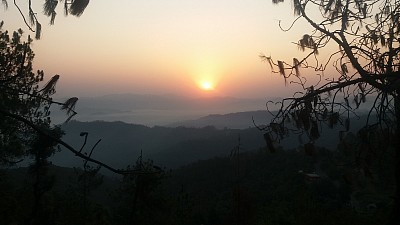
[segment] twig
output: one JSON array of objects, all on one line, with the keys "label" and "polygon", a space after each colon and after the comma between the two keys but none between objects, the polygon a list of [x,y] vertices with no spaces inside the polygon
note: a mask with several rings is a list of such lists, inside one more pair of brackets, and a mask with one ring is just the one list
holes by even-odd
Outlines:
[{"label": "twig", "polygon": [[28,23],[26,20],[26,19],[23,13],[20,8],[16,2],[16,0],[14,0],[14,4],[18,10],[22,17],[26,25],[30,31],[35,32],[32,28]]},{"label": "twig", "polygon": [[116,169],[100,161],[99,161],[87,156],[76,150],[71,146],[65,142],[59,139],[54,137],[36,125],[31,121],[19,115],[13,114],[5,110],[0,108],[0,113],[8,117],[13,118],[17,120],[22,122],[30,127],[38,133],[47,137],[61,145],[73,153],[77,156],[90,162],[92,162],[109,170],[117,174],[125,175],[130,174],[145,174],[158,173],[156,172],[150,172],[138,170],[132,169],[134,170],[130,170]]}]

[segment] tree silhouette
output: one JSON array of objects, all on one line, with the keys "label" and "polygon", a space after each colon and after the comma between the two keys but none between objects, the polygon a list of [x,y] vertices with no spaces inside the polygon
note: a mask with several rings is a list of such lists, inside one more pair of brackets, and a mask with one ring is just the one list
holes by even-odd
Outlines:
[{"label": "tree silhouette", "polygon": [[[53,25],[57,14],[56,10],[59,2],[63,2],[63,9],[65,16],[70,14],[77,17],[81,16],[88,5],[90,0],[44,0],[42,12],[45,15],[50,18],[50,24]],[[25,15],[18,4],[15,0],[13,0],[13,4],[18,10],[27,27],[28,27],[30,31],[35,32],[35,38],[40,40],[41,34],[41,24],[37,18],[37,14],[32,5],[32,0],[28,0],[28,5],[27,3],[28,11],[28,15]],[[9,4],[7,0],[2,0],[1,2],[6,9],[8,8]]]},{"label": "tree silhouette", "polygon": [[[158,224],[165,222],[163,212],[167,211],[164,204],[164,197],[159,195],[157,193],[163,179],[165,179],[166,175],[165,171],[157,166],[155,166],[151,160],[143,161],[141,154],[134,165],[131,166],[138,170],[149,172],[146,174],[132,174],[124,175],[120,183],[120,187],[117,191],[115,196],[119,203],[117,209],[116,218],[117,224]],[[130,166],[128,166],[127,170],[131,170]]]},{"label": "tree silhouette", "polygon": [[[363,152],[368,152],[373,155],[386,150],[390,147],[395,149],[396,155],[396,182],[395,199],[392,223],[400,221],[400,81],[400,20],[400,2],[383,0],[320,0],[316,1],[304,0],[292,0],[295,18],[289,29],[285,29],[279,24],[282,30],[288,31],[300,21],[304,21],[310,25],[311,32],[304,34],[295,45],[306,54],[301,58],[294,58],[289,62],[282,60],[273,60],[270,56],[261,55],[262,59],[268,62],[273,72],[281,75],[287,84],[299,86],[301,91],[294,93],[292,97],[285,98],[278,103],[280,107],[271,123],[263,129],[268,148],[273,152],[276,147],[276,142],[285,137],[291,130],[300,132],[308,137],[309,142],[304,145],[305,152],[312,155],[315,149],[314,141],[319,138],[323,123],[332,127],[337,124],[342,124],[345,130],[339,133],[343,137],[349,130],[352,115],[356,115],[356,109],[369,98],[373,99],[370,108],[366,125],[359,133],[362,143],[354,151]],[[360,157],[356,162],[358,166],[365,174],[369,173],[368,165],[370,160]],[[324,51],[331,52],[328,56],[323,57],[318,54]],[[314,79],[310,74],[314,74],[317,78],[315,84],[309,84]],[[276,5],[284,0],[272,0]],[[322,58],[326,59],[323,63]]]},{"label": "tree silhouette", "polygon": [[55,92],[55,88],[60,76],[55,74],[47,83],[43,85],[44,77],[44,71],[38,70],[35,74],[33,71],[33,64],[34,54],[30,46],[33,40],[28,36],[27,42],[21,41],[23,32],[21,29],[10,35],[8,31],[2,31],[3,22],[0,22],[0,127],[0,164],[14,164],[19,162],[29,155],[28,151],[36,137],[45,137],[46,142],[51,142],[64,147],[76,156],[100,166],[118,174],[138,174],[149,173],[133,168],[130,170],[120,169],[116,169],[76,149],[67,143],[61,140],[59,133],[53,131],[58,127],[51,124],[50,113],[54,106],[58,106],[67,113],[66,123],[77,113],[74,111],[78,98],[72,97],[63,102],[53,100],[52,96]]},{"label": "tree silhouette", "polygon": [[[36,225],[43,224],[52,224],[53,222],[52,213],[49,212],[51,208],[48,204],[43,202],[44,195],[52,189],[55,180],[54,176],[48,176],[48,169],[51,164],[47,159],[54,154],[56,150],[55,146],[57,145],[57,142],[48,138],[47,136],[42,135],[38,135],[32,142],[28,152],[33,158],[33,163],[30,165],[29,170],[31,176],[32,182],[32,188],[33,202],[31,208],[31,213],[29,218],[27,218],[28,224],[32,224]],[[63,133],[59,127],[50,129],[53,136],[57,136],[60,138]],[[45,126],[49,126],[47,123]]]},{"label": "tree silhouette", "polygon": [[[68,103],[61,103],[53,101],[51,97],[55,92],[55,86],[60,76],[55,74],[46,84],[41,85],[44,78],[44,71],[33,72],[33,64],[34,54],[30,47],[32,40],[28,37],[27,43],[21,40],[23,34],[22,30],[15,32],[10,36],[7,31],[2,32],[1,27],[3,23],[0,23],[0,85],[1,89],[0,98],[0,161],[1,165],[13,164],[22,160],[27,156],[32,157],[33,162],[30,168],[32,180],[33,201],[32,199],[31,215],[27,219],[32,224],[43,224],[50,223],[48,216],[50,215],[45,213],[42,200],[45,193],[51,189],[53,181],[51,177],[47,176],[47,170],[49,165],[48,158],[55,153],[55,148],[58,144],[56,140],[60,139],[63,133],[59,127],[51,124],[50,113],[52,104],[59,104],[70,113],[71,117],[74,113],[73,108],[77,98],[70,99]],[[48,134],[37,133],[26,123],[20,119],[15,118],[21,118]]]},{"label": "tree silhouette", "polygon": [[52,96],[55,92],[56,83],[59,79],[59,75],[54,76],[43,86],[44,72],[40,70],[35,73],[33,71],[33,64],[34,54],[30,47],[32,40],[28,37],[27,43],[21,40],[23,34],[22,30],[15,32],[11,35],[6,31],[1,30],[3,23],[0,23],[0,87],[1,88],[0,99],[0,163],[5,164],[11,164],[17,162],[29,154],[36,155],[31,148],[40,148],[36,145],[42,144],[46,148],[50,148],[56,145],[53,140],[49,140],[42,135],[36,134],[30,126],[20,119],[26,120],[29,123],[46,132],[54,139],[59,139],[61,132],[58,128],[51,124],[50,116],[51,106],[57,104],[67,111],[71,117],[76,113],[73,111],[77,98],[71,98],[64,103],[53,101]]}]

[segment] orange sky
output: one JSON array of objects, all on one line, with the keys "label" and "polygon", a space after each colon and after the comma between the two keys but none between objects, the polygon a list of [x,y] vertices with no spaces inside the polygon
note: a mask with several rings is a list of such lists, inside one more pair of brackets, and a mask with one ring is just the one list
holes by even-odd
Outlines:
[{"label": "orange sky", "polygon": [[[278,6],[272,5],[271,0],[220,0],[212,1],[190,0],[170,0],[166,1],[152,0],[141,1],[131,0],[120,0],[116,1],[98,0],[91,2],[85,12],[80,18],[64,17],[61,6],[54,26],[47,25],[49,20],[42,15],[38,16],[43,25],[43,35],[41,40],[34,42],[33,47],[36,53],[35,67],[44,70],[48,78],[57,73],[62,76],[57,88],[59,94],[65,96],[92,96],[116,93],[175,94],[195,97],[209,95],[267,98],[287,94],[291,92],[279,75],[271,73],[267,65],[261,62],[258,56],[261,52],[272,56],[276,59],[290,59],[300,53],[293,44],[305,31],[302,25],[287,34],[278,28],[278,20],[283,20],[283,24],[290,24],[293,18],[290,3]],[[9,2],[10,6],[8,10],[0,9],[0,20],[4,20],[7,29],[16,29],[20,27],[27,31],[13,4]],[[209,92],[199,88],[202,82],[209,82],[214,87]],[[26,0],[20,0],[20,4],[23,9]],[[35,9],[40,15],[41,9],[39,4]]]}]

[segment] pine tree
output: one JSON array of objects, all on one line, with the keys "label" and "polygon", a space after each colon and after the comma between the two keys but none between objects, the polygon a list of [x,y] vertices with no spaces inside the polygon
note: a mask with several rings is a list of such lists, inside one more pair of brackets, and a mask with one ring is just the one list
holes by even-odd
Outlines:
[{"label": "pine tree", "polygon": [[[320,0],[316,1],[302,0],[293,0],[292,4],[294,11],[295,19],[289,30],[301,21],[305,22],[310,25],[311,31],[300,37],[296,44],[301,51],[305,52],[305,56],[299,58],[295,57],[289,62],[282,60],[274,60],[269,56],[261,55],[262,59],[268,62],[273,72],[281,75],[287,83],[298,85],[302,91],[294,93],[293,97],[285,98],[280,102],[281,106],[270,125],[266,127],[264,136],[270,150],[274,150],[275,142],[285,137],[289,132],[288,127],[297,129],[310,140],[304,146],[306,153],[311,154],[315,153],[314,141],[320,137],[323,123],[332,127],[337,124],[343,124],[344,130],[339,134],[342,138],[349,130],[351,122],[351,115],[354,115],[361,104],[365,103],[367,98],[372,98],[367,124],[358,134],[363,143],[356,150],[362,155],[373,155],[385,151],[390,147],[395,149],[396,155],[396,185],[392,224],[396,224],[400,219],[400,42],[400,2],[396,0],[392,1],[380,0],[376,1],[368,0]],[[361,158],[356,161],[357,165],[365,174],[369,174],[369,165],[372,160]],[[330,52],[329,56],[320,57],[319,53],[325,51]],[[310,84],[310,80],[315,80],[313,76],[317,77],[317,82]],[[276,5],[284,0],[272,0]]]}]

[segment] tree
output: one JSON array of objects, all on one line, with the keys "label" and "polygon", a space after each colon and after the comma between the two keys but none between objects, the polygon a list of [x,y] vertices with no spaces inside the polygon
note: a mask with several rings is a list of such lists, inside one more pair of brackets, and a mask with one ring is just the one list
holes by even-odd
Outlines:
[{"label": "tree", "polygon": [[[368,152],[373,155],[392,147],[395,151],[396,179],[395,201],[392,220],[393,224],[400,220],[400,66],[400,2],[396,0],[320,0],[316,1],[304,0],[293,0],[292,4],[294,11],[295,19],[288,30],[302,20],[310,25],[311,32],[303,35],[296,44],[301,51],[305,52],[305,56],[301,58],[293,58],[291,62],[280,60],[274,60],[269,56],[261,55],[262,59],[268,62],[273,72],[281,75],[287,83],[298,85],[302,91],[296,93],[291,97],[283,99],[280,103],[280,107],[271,123],[263,129],[268,148],[274,152],[276,142],[283,138],[292,130],[300,131],[308,137],[309,141],[304,146],[306,152],[312,155],[315,149],[314,141],[319,138],[323,123],[332,126],[342,124],[345,130],[339,134],[343,136],[349,131],[351,115],[356,114],[356,110],[369,97],[373,99],[370,108],[366,125],[358,134],[362,141],[356,150],[360,152]],[[356,163],[367,175],[369,162],[367,158],[360,158]],[[322,50],[331,52],[324,63],[319,54]],[[314,73],[318,77],[316,84],[309,84],[311,79],[309,73]],[[285,0],[273,0],[273,3],[277,4]]]},{"label": "tree", "polygon": [[[50,114],[55,106],[61,106],[68,116],[67,121],[75,114],[74,108],[78,98],[73,97],[63,102],[58,102],[52,99],[59,76],[55,75],[44,85],[44,72],[40,70],[35,73],[33,71],[33,64],[34,54],[31,48],[32,39],[28,36],[26,43],[22,40],[23,31],[19,30],[10,34],[2,29],[3,21],[0,25],[0,153],[0,169],[7,165],[14,165],[28,157],[34,159],[30,167],[31,188],[28,192],[25,205],[31,212],[24,217],[26,224],[54,224],[55,216],[55,204],[50,204],[49,191],[53,188],[54,177],[47,175],[49,164],[48,158],[56,152],[57,145],[62,145],[79,157],[85,160],[84,166],[85,170],[84,178],[84,204],[90,188],[88,173],[96,174],[102,166],[118,174],[129,174],[130,176],[151,174],[155,176],[162,171],[155,170],[149,171],[141,167],[125,170],[118,170],[92,158],[92,153],[99,141],[93,147],[89,153],[83,151],[87,141],[88,133],[83,131],[80,135],[86,137],[79,151],[61,140],[63,133],[59,126],[52,124]],[[100,209],[95,212],[93,206],[91,211],[86,216],[101,215]],[[87,167],[88,161],[97,164],[96,168]],[[16,219],[14,215],[10,216],[5,215],[6,220],[12,221]],[[8,198],[4,203],[13,203],[14,199]],[[85,204],[83,209],[87,209]]]},{"label": "tree", "polygon": [[[28,15],[25,15],[15,0],[13,2],[15,7],[17,8],[21,16],[29,30],[36,33],[35,36],[36,39],[40,39],[41,35],[41,24],[36,16],[37,14],[33,8],[31,0],[28,0]],[[90,0],[64,0],[64,11],[65,16],[70,14],[77,17],[81,16],[88,5]],[[44,0],[43,9],[43,14],[50,18],[50,24],[53,25],[57,14],[56,11],[59,2],[63,2],[62,0]],[[9,7],[7,0],[2,0],[2,3],[6,9]]]},{"label": "tree", "polygon": [[22,41],[23,31],[20,29],[11,35],[8,31],[2,31],[3,22],[0,22],[0,128],[0,165],[17,163],[24,159],[25,156],[29,155],[29,149],[37,137],[42,138],[45,142],[63,146],[77,156],[89,162],[92,162],[117,174],[141,174],[145,172],[134,169],[130,170],[116,169],[103,162],[93,159],[91,155],[86,154],[82,151],[84,144],[79,151],[67,143],[61,140],[60,130],[51,123],[50,113],[54,106],[59,106],[67,113],[66,123],[77,113],[74,111],[78,98],[72,97],[63,102],[53,100],[52,95],[56,92],[55,88],[60,76],[55,74],[47,83],[43,85],[44,77],[44,71],[38,70],[35,74],[33,71],[33,64],[34,54],[30,46],[33,40],[29,36],[26,42]]},{"label": "tree", "polygon": [[68,187],[57,199],[57,209],[58,213],[57,224],[74,224],[78,225],[99,224],[109,224],[108,219],[109,213],[103,205],[97,203],[90,196],[93,191],[94,190],[102,185],[104,176],[98,173],[100,168],[99,166],[93,167],[84,163],[84,168],[74,168],[73,176],[70,177],[70,181]]},{"label": "tree", "polygon": [[[37,128],[49,133],[53,139],[59,139],[61,136],[61,130],[51,124],[50,113],[52,104],[60,104],[71,116],[76,113],[73,111],[77,98],[72,98],[63,103],[53,101],[51,97],[55,92],[55,85],[59,78],[59,74],[54,76],[44,85],[40,85],[44,79],[44,72],[39,70],[34,74],[32,61],[33,63],[34,54],[30,46],[32,40],[28,37],[27,43],[21,40],[23,34],[22,30],[13,33],[12,36],[6,31],[1,30],[3,24],[1,21],[0,25],[0,89],[1,87],[0,99],[0,163],[5,164],[11,164],[17,162],[29,154],[36,155],[43,155],[38,153],[40,147],[50,148],[54,147],[57,143],[41,134],[36,134],[28,124],[34,124]],[[27,120],[25,122],[20,119]],[[52,153],[45,153],[47,155]]]},{"label": "tree", "polygon": [[[48,214],[44,212],[43,202],[42,201],[44,194],[50,190],[52,186],[52,178],[47,176],[47,168],[49,164],[47,158],[54,154],[59,140],[63,133],[59,127],[51,124],[50,114],[51,106],[56,103],[61,105],[71,116],[74,114],[73,108],[78,98],[74,98],[68,99],[69,103],[58,103],[52,100],[51,96],[55,93],[55,87],[60,75],[53,76],[47,84],[41,85],[44,78],[44,72],[39,70],[35,74],[33,71],[33,64],[34,54],[30,47],[32,40],[28,37],[27,43],[21,40],[23,34],[22,30],[15,31],[10,37],[9,32],[1,30],[3,23],[0,23],[0,86],[1,88],[0,99],[0,164],[3,165],[15,164],[29,156],[34,160],[30,167],[30,171],[32,175],[32,212],[28,219],[33,224],[44,224],[49,221]],[[44,133],[36,133],[29,124],[33,125],[38,129],[42,130]]]},{"label": "tree", "polygon": [[[115,213],[117,224],[155,224],[166,223],[168,216],[164,213],[169,211],[166,208],[164,196],[160,195],[160,186],[162,181],[166,176],[164,170],[154,165],[151,160],[142,161],[142,153],[133,166],[137,170],[144,171],[148,174],[130,174],[123,176],[118,189],[115,196],[119,203],[116,213]],[[127,170],[131,170],[130,166],[128,166]]]},{"label": "tree", "polygon": [[[50,191],[53,187],[55,179],[54,176],[48,176],[48,169],[51,164],[47,159],[54,154],[56,150],[57,142],[51,139],[44,135],[37,135],[31,144],[28,152],[33,158],[33,163],[30,165],[29,170],[32,180],[32,192],[33,198],[31,206],[31,214],[27,221],[31,224],[37,225],[42,224],[52,224],[53,220],[51,211],[55,211],[54,210],[51,205],[43,201],[45,194]],[[55,136],[61,137],[63,133],[59,127],[50,128],[50,124],[45,124],[46,128]]]}]

